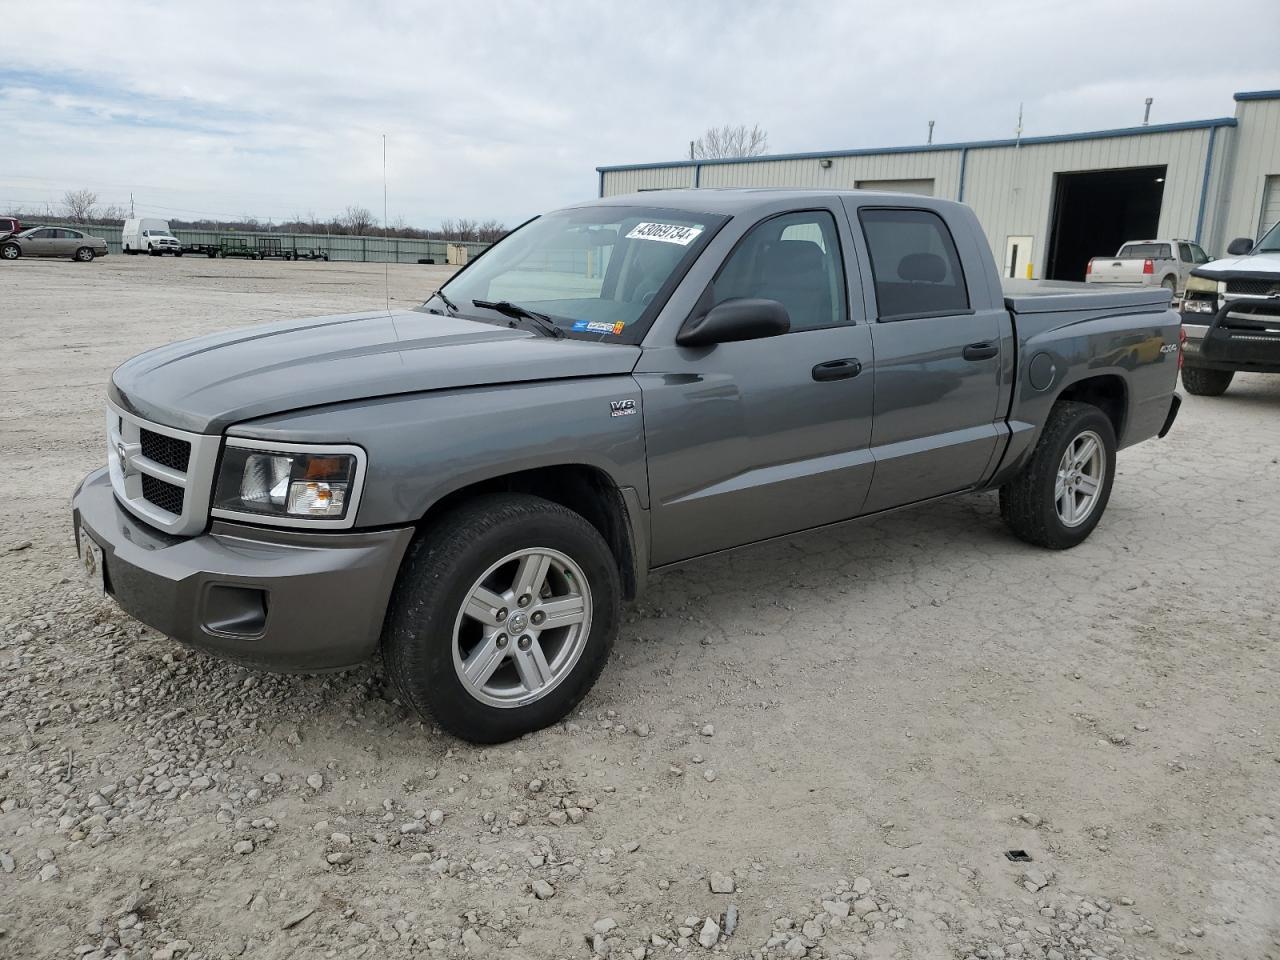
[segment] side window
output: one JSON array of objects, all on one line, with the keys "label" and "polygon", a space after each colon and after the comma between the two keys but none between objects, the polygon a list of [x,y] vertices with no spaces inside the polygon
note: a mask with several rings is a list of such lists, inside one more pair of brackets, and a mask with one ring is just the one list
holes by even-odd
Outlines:
[{"label": "side window", "polygon": [[1178,242],[1179,258],[1183,263],[1191,263],[1195,262],[1190,243]]},{"label": "side window", "polygon": [[774,217],[754,226],[741,240],[713,281],[713,302],[717,304],[731,299],[756,298],[778,300],[788,311],[792,331],[829,327],[847,322],[844,275],[835,220],[828,211],[805,211]]},{"label": "side window", "polygon": [[965,280],[958,253],[949,230],[940,216],[929,210],[863,208],[859,215],[869,250],[880,320],[965,312],[970,307]]},{"label": "side window", "polygon": [[1203,249],[1197,244],[1190,244],[1191,250],[1193,255],[1192,262],[1199,264],[1209,262],[1210,259]]}]

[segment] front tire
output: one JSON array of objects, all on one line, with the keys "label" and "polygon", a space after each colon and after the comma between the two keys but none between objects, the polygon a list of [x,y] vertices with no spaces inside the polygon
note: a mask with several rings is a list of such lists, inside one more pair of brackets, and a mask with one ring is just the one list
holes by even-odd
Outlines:
[{"label": "front tire", "polygon": [[7,260],[18,260],[21,256],[21,249],[18,244],[10,243],[0,246],[0,258]]},{"label": "front tire", "polygon": [[1115,473],[1116,439],[1111,421],[1097,406],[1071,401],[1058,403],[1051,411],[1031,460],[1015,478],[1000,488],[1000,515],[1015,535],[1029,543],[1051,549],[1069,549],[1084,541],[1098,524],[1107,505]]},{"label": "front tire", "polygon": [[411,544],[394,591],[382,643],[387,674],[405,703],[462,739],[477,743],[503,742],[560,721],[586,695],[604,667],[620,626],[621,580],[613,555],[600,533],[578,513],[541,498],[518,493],[479,497],[449,514]]},{"label": "front tire", "polygon": [[1197,396],[1216,397],[1224,394],[1232,381],[1234,376],[1234,371],[1228,370],[1220,370],[1184,365],[1181,375],[1183,385],[1187,392]]}]

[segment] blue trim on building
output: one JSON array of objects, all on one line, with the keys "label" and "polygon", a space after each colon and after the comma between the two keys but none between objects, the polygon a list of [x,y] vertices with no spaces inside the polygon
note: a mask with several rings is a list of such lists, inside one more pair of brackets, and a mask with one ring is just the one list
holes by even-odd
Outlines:
[{"label": "blue trim on building", "polygon": [[1264,90],[1262,91],[1252,91],[1238,92],[1234,94],[1234,101],[1245,101],[1280,99],[1280,90]]},{"label": "blue trim on building", "polygon": [[768,155],[746,158],[730,158],[695,161],[676,161],[600,166],[595,169],[601,173],[711,165],[718,165],[911,153],[950,152],[965,150],[1037,145],[1154,134],[1221,127],[1236,127],[1236,118],[1218,118],[1214,119],[1134,127],[1088,132],[1007,139],[937,144]]},{"label": "blue trim on building", "polygon": [[598,169],[598,197],[603,198],[604,196],[604,171]]},{"label": "blue trim on building", "polygon": [[1210,132],[1206,155],[1195,234],[1195,242],[1201,245],[1203,227],[1214,152],[1217,128],[1213,128]]},{"label": "blue trim on building", "polygon": [[956,200],[962,202],[964,195],[965,178],[967,162],[968,149],[966,148],[961,150],[958,191]]}]

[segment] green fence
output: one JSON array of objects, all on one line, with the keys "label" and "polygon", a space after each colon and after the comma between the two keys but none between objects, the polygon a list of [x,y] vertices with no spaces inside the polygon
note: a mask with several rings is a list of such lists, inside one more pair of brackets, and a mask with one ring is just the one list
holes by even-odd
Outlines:
[{"label": "green fence", "polygon": [[[175,229],[171,232],[183,244],[217,244],[224,238],[240,240],[256,247],[258,237],[278,239],[283,248],[305,250],[317,249],[327,253],[331,261],[416,263],[421,259],[433,259],[436,264],[447,263],[447,246],[455,241],[386,238],[374,236],[357,236],[269,232],[217,231]],[[107,241],[109,253],[122,253],[121,226],[84,226],[56,221],[36,221],[24,222],[24,228],[37,225],[67,227]],[[482,252],[490,244],[464,241],[469,260]]]}]

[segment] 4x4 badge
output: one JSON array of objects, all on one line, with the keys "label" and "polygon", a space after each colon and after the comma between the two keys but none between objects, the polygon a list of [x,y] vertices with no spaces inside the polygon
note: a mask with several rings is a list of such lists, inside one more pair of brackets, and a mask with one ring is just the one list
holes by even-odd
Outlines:
[{"label": "4x4 badge", "polygon": [[615,417],[633,415],[636,411],[636,403],[634,399],[610,400],[611,410],[611,417]]}]

